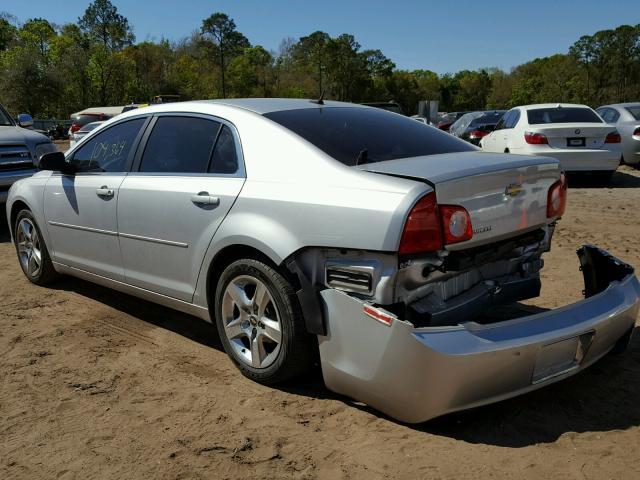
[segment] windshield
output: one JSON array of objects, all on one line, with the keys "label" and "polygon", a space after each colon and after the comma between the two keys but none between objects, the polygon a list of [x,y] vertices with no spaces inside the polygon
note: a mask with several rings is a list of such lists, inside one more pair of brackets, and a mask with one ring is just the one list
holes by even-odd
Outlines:
[{"label": "windshield", "polygon": [[403,158],[454,152],[475,151],[475,147],[446,133],[418,122],[410,118],[373,108],[343,107],[326,107],[270,112],[264,116],[294,132],[343,164],[350,166]]},{"label": "windshield", "polygon": [[8,113],[4,110],[4,109],[0,104],[0,126],[12,126],[14,125],[12,120]]},{"label": "windshield", "polygon": [[546,108],[532,109],[527,111],[528,122],[530,125],[537,124],[562,123],[603,123],[599,116],[595,112],[588,108],[574,107],[561,107],[559,108]]},{"label": "windshield", "polygon": [[627,107],[626,106],[626,110],[633,116],[635,120],[640,120],[640,105],[637,106]]}]

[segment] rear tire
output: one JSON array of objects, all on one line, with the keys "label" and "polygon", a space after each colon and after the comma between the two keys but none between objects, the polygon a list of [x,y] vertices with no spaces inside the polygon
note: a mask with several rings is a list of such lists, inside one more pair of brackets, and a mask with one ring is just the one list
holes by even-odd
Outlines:
[{"label": "rear tire", "polygon": [[217,329],[223,346],[226,352],[243,375],[261,384],[273,384],[281,382],[300,374],[312,365],[315,339],[307,333],[298,300],[290,283],[273,267],[261,261],[253,259],[240,259],[230,264],[223,272],[218,282],[215,294],[215,317]]},{"label": "rear tire", "polygon": [[41,286],[49,284],[59,276],[55,270],[52,264],[45,241],[31,211],[26,209],[20,211],[16,218],[14,226],[14,242],[20,265],[25,275],[30,282]]}]

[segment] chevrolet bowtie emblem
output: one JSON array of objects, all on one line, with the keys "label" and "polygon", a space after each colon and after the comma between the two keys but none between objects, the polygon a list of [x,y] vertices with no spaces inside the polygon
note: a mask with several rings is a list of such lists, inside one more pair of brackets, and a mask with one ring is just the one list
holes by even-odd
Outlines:
[{"label": "chevrolet bowtie emblem", "polygon": [[518,184],[509,184],[505,189],[505,193],[504,191],[505,196],[509,196],[514,197],[518,195],[522,190],[522,185]]}]

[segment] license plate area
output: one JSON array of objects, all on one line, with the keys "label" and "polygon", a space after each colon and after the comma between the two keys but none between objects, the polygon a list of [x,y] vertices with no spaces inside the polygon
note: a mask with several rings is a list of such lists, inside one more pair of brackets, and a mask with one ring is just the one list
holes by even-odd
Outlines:
[{"label": "license plate area", "polygon": [[573,137],[571,138],[567,138],[567,146],[570,147],[583,147],[586,145],[585,140],[587,140],[583,137]]},{"label": "license plate area", "polygon": [[581,335],[549,344],[543,346],[538,353],[532,377],[532,384],[536,384],[567,373],[579,367],[591,344],[595,332],[591,331]]}]

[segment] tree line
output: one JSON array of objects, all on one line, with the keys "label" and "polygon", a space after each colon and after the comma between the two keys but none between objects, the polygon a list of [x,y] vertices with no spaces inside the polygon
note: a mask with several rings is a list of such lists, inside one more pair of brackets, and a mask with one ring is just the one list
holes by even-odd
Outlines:
[{"label": "tree line", "polygon": [[89,107],[149,102],[155,95],[177,94],[184,100],[235,97],[284,97],[317,98],[324,92],[325,98],[356,102],[397,101],[408,115],[416,113],[419,100],[440,100],[440,110],[449,111],[510,108],[517,105],[546,102],[586,103],[595,106],[606,103],[640,100],[640,25],[624,25],[581,37],[565,53],[532,60],[507,72],[494,68],[461,71],[454,74],[439,75],[427,69],[401,70],[379,50],[362,48],[353,35],[345,34],[334,37],[319,30],[299,39],[285,38],[275,52],[254,44],[238,30],[233,19],[223,13],[213,13],[188,37],[174,43],[167,40],[136,42],[131,24],[109,0],[94,0],[75,24],[55,25],[42,18],[34,18],[21,23],[9,13],[0,13],[0,101],[12,112],[25,112],[40,118],[66,118],[70,113]]}]

